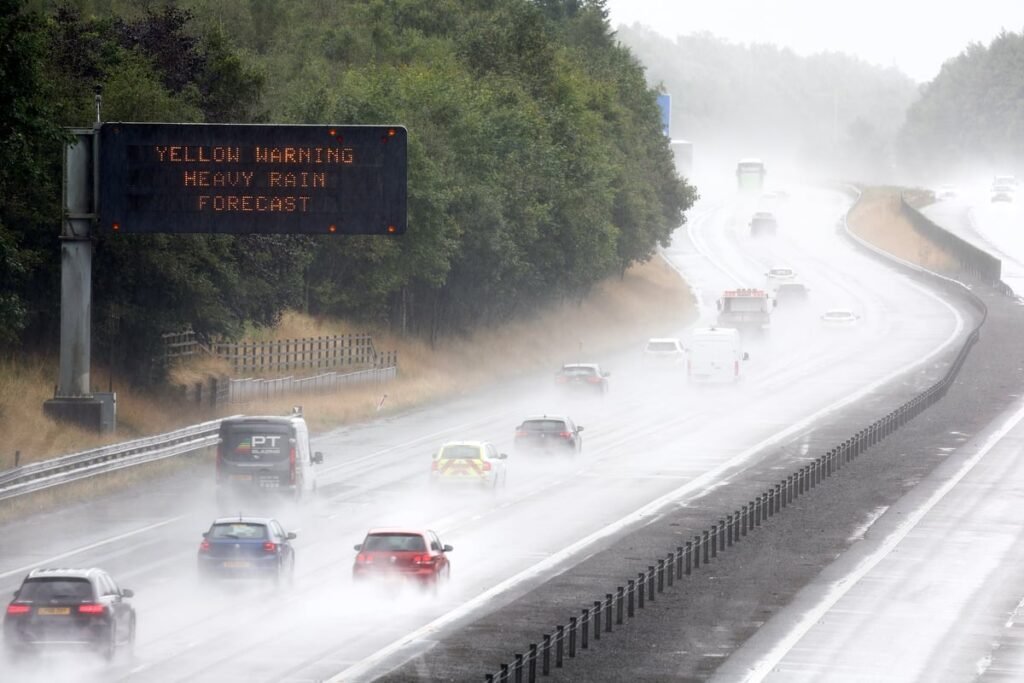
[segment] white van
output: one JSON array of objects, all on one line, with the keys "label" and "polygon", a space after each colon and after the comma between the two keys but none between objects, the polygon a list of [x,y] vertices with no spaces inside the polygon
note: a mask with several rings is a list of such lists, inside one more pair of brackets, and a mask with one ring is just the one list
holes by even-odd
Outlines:
[{"label": "white van", "polygon": [[298,500],[315,492],[317,487],[317,466],[323,463],[323,453],[311,451],[308,428],[300,410],[296,409],[291,416],[241,416],[222,420],[216,456],[217,500],[223,504],[251,500],[263,495],[279,495]]},{"label": "white van", "polygon": [[740,378],[742,363],[750,357],[742,350],[740,332],[734,328],[711,327],[709,328],[697,328],[692,331],[690,341],[687,347],[687,376],[689,381],[735,381]]}]

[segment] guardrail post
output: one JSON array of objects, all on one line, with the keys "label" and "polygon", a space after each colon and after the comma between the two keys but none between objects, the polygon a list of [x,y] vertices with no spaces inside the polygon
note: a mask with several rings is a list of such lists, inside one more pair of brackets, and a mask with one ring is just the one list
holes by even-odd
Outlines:
[{"label": "guardrail post", "polygon": [[600,640],[601,634],[602,608],[602,601],[594,601],[593,634],[595,640]]},{"label": "guardrail post", "polygon": [[523,665],[523,654],[519,653],[515,653],[514,678],[514,683],[522,683]]},{"label": "guardrail post", "polygon": [[782,493],[780,484],[776,484],[773,490],[773,494],[774,512],[777,513],[781,512],[782,507],[781,500],[781,493]]},{"label": "guardrail post", "polygon": [[664,593],[665,577],[665,560],[660,558],[657,562],[657,593]]},{"label": "guardrail post", "polygon": [[733,543],[733,516],[730,514],[728,514],[726,519],[727,531],[726,536],[727,546],[731,547]]},{"label": "guardrail post", "polygon": [[718,539],[717,526],[713,524],[712,525],[709,531],[710,531],[710,542],[711,558],[717,558],[717,553]]},{"label": "guardrail post", "polygon": [[635,580],[628,580],[627,589],[627,616],[632,619],[635,615],[634,609],[635,589]]},{"label": "guardrail post", "polygon": [[677,546],[676,551],[676,558],[675,562],[676,574],[676,579],[681,581],[683,574],[683,564],[684,546]]},{"label": "guardrail post", "polygon": [[773,508],[772,491],[770,490],[762,493],[763,502],[762,507],[767,511],[763,516],[764,519],[770,518],[773,514]]},{"label": "guardrail post", "polygon": [[623,587],[619,586],[616,591],[616,624],[619,625],[623,624],[623,617],[624,595],[625,591]]},{"label": "guardrail post", "polygon": [[745,503],[741,508],[741,535],[746,536],[748,532],[748,507]]},{"label": "guardrail post", "polygon": [[755,527],[760,526],[760,499],[758,496],[751,504],[753,508],[753,524],[752,528]]},{"label": "guardrail post", "polygon": [[590,610],[586,608],[582,610],[582,619],[580,625],[580,641],[581,649],[585,650],[589,648],[589,634],[590,626],[589,628]]},{"label": "guardrail post", "polygon": [[639,572],[639,577],[637,583],[637,605],[638,609],[644,609],[646,585],[646,577],[644,572]]},{"label": "guardrail post", "polygon": [[556,625],[556,641],[555,664],[555,668],[563,668],[563,655],[565,639],[565,630],[563,625]]},{"label": "guardrail post", "polygon": [[647,597],[648,601],[653,602],[655,601],[655,566],[648,566],[647,577],[647,589],[648,587]]},{"label": "guardrail post", "polygon": [[570,617],[569,633],[568,652],[569,658],[574,658],[576,655],[576,641],[577,621],[577,617]]},{"label": "guardrail post", "polygon": [[692,554],[693,546],[691,541],[687,541],[685,548],[685,574],[689,576],[691,574]]},{"label": "guardrail post", "polygon": [[668,587],[672,587],[675,579],[675,570],[674,553],[669,552],[667,556],[666,567],[666,579]]},{"label": "guardrail post", "polygon": [[485,675],[485,683],[493,683],[495,679],[493,674],[489,673]]},{"label": "guardrail post", "polygon": [[709,546],[710,532],[707,530],[703,530],[703,561],[705,565],[709,563]]},{"label": "guardrail post", "polygon": [[605,599],[606,603],[605,608],[605,632],[612,632],[612,604],[613,594],[606,594]]},{"label": "guardrail post", "polygon": [[550,634],[543,634],[542,667],[542,675],[546,676],[550,674],[550,659],[551,641],[552,639]]},{"label": "guardrail post", "polygon": [[538,645],[532,642],[529,647],[530,653],[529,651],[528,670],[527,677],[528,683],[535,683],[536,681],[538,652]]},{"label": "guardrail post", "polygon": [[14,459],[14,467],[16,468],[20,466],[20,450],[16,450],[15,452]]},{"label": "guardrail post", "polygon": [[508,683],[509,679],[509,666],[506,662],[501,665],[501,670],[499,680],[502,683]]}]

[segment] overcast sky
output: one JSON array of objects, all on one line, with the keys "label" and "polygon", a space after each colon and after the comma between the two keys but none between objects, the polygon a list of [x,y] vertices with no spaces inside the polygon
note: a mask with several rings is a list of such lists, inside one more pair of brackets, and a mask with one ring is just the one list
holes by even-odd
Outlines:
[{"label": "overcast sky", "polygon": [[683,34],[706,31],[735,42],[764,42],[791,48],[797,53],[808,54],[829,50],[849,53],[881,66],[895,66],[920,83],[934,79],[944,61],[957,55],[971,42],[989,43],[1002,29],[1020,33],[1024,28],[1024,0],[629,0],[607,0],[612,25],[641,23],[671,38]]}]

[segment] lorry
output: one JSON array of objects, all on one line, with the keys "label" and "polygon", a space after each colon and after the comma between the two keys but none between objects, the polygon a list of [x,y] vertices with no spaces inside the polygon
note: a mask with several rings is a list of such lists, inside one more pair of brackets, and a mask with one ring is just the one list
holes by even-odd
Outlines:
[{"label": "lorry", "polygon": [[736,381],[740,379],[743,361],[749,360],[749,354],[743,351],[741,345],[741,335],[736,328],[709,327],[693,329],[687,351],[687,377],[689,381]]},{"label": "lorry", "polygon": [[759,334],[770,326],[771,311],[774,306],[774,301],[764,289],[743,288],[724,291],[722,296],[717,303],[718,313],[716,326],[726,328],[734,328],[745,334]]}]

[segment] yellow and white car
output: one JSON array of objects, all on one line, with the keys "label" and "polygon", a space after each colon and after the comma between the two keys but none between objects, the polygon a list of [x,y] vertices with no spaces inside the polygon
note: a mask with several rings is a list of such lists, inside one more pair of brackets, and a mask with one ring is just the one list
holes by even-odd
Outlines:
[{"label": "yellow and white car", "polygon": [[433,454],[431,468],[431,485],[444,485],[476,487],[484,489],[495,489],[505,486],[507,478],[507,455],[499,452],[492,443],[485,441],[453,441],[443,444],[439,450]]}]

